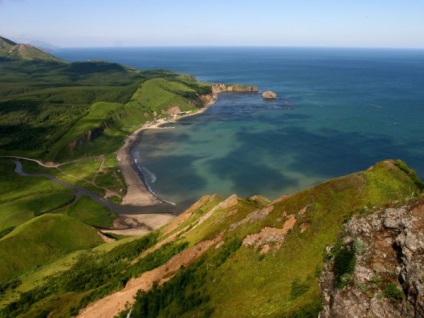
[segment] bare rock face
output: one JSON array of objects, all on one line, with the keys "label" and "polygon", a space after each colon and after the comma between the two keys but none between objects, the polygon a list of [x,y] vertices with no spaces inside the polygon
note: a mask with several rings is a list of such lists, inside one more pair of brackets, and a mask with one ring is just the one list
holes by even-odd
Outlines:
[{"label": "bare rock face", "polygon": [[276,99],[277,95],[277,94],[271,91],[265,91],[264,93],[263,91],[262,98],[268,100]]},{"label": "bare rock face", "polygon": [[424,317],[424,199],[420,202],[397,208],[388,208],[383,211],[372,214],[365,217],[351,219],[344,227],[345,236],[340,240],[343,244],[353,246],[355,253],[354,270],[347,276],[342,288],[337,282],[335,267],[335,256],[327,262],[321,275],[320,282],[323,304],[323,308],[319,318],[336,317]]},{"label": "bare rock face", "polygon": [[259,87],[250,85],[232,84],[226,84],[218,83],[220,84],[216,84],[212,85],[212,92],[213,94],[217,94],[223,92],[231,92],[250,93],[256,93],[258,92],[258,88]]}]

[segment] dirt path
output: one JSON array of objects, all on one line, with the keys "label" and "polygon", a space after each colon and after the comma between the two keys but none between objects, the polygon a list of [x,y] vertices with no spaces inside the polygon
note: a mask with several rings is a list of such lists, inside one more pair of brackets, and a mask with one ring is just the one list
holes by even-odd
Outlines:
[{"label": "dirt path", "polygon": [[35,162],[39,165],[46,168],[58,168],[59,166],[63,164],[62,162],[62,164],[51,162],[45,162],[35,159],[25,157],[15,156],[0,156],[0,158],[8,158],[12,159],[25,160]]},{"label": "dirt path", "polygon": [[169,260],[167,263],[148,272],[143,273],[140,277],[132,279],[128,282],[124,289],[118,292],[112,294],[91,304],[80,312],[77,317],[84,318],[99,318],[114,317],[120,312],[126,309],[126,305],[134,305],[134,297],[139,289],[146,291],[150,290],[154,282],[159,282],[160,285],[172,278],[180,269],[182,266],[186,267],[206,252],[208,248],[217,243],[222,238],[219,236],[213,240],[209,240],[201,242],[183,251]]}]

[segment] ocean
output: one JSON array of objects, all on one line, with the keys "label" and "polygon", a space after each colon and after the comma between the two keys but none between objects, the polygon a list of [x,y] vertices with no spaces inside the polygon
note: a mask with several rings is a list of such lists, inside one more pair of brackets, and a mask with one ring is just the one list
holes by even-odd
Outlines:
[{"label": "ocean", "polygon": [[390,158],[403,160],[418,173],[419,177],[424,177],[424,135],[422,131],[424,116],[424,50],[308,48],[215,48],[133,48],[63,49],[53,52],[59,57],[69,61],[102,60],[120,63],[141,69],[166,69],[193,75],[201,81],[258,85],[260,91],[271,90],[279,94],[275,101],[265,102],[259,94],[222,93],[212,107],[202,114],[184,119],[172,125],[173,129],[146,131],[133,154],[151,188],[161,199],[176,203],[177,209],[182,210],[205,194],[216,193],[226,197],[235,193],[244,198],[257,194],[274,199],[284,194],[297,192],[329,179],[365,169],[379,161]]}]

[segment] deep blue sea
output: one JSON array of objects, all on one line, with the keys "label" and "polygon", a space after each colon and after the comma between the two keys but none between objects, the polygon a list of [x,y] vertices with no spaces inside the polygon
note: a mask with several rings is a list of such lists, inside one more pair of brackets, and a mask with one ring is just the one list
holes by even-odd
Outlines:
[{"label": "deep blue sea", "polygon": [[424,178],[424,50],[293,48],[112,48],[108,49],[61,49],[54,53],[67,61],[103,60],[117,62],[141,69],[166,69],[190,74],[202,81],[259,85],[260,91],[271,90],[278,94],[277,101],[264,102],[260,95],[242,94],[221,94],[216,104],[203,114],[185,119],[173,125],[174,129],[146,131],[134,153],[153,191],[165,200],[175,202],[181,210],[205,194],[216,193],[226,196],[236,193],[243,197],[260,194],[273,199],[285,193],[293,193],[329,179],[367,168],[377,162],[388,158],[403,159]]}]

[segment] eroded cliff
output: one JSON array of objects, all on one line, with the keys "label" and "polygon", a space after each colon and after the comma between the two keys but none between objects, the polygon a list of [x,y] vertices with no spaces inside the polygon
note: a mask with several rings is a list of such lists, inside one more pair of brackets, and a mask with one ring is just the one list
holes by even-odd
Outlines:
[{"label": "eroded cliff", "polygon": [[412,204],[387,208],[367,216],[354,218],[344,225],[342,236],[338,244],[328,249],[331,259],[325,266],[321,278],[321,286],[324,305],[323,310],[320,315],[321,318],[338,317],[424,317],[424,200],[422,199]]}]

